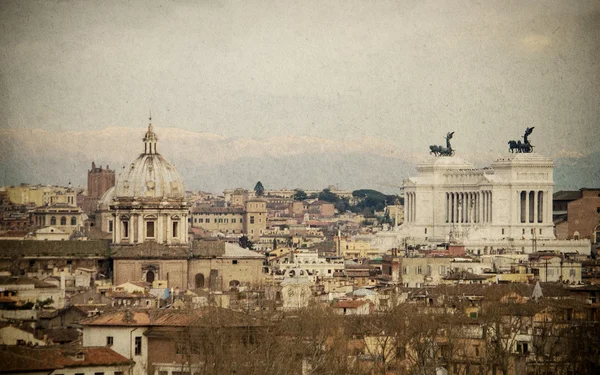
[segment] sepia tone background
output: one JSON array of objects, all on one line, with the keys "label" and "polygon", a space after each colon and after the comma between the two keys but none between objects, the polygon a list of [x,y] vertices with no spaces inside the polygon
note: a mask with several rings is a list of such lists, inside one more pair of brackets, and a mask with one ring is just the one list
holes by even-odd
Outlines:
[{"label": "sepia tone background", "polygon": [[507,141],[520,139],[526,126],[536,126],[531,138],[535,151],[556,160],[556,190],[600,186],[600,12],[599,1],[488,2],[470,1],[258,1],[1,1],[0,10],[0,185],[31,183],[84,185],[91,160],[118,170],[143,150],[138,149],[151,109],[160,152],[175,164],[190,189],[217,192],[233,187],[251,188],[258,179],[268,188],[322,188],[333,183],[344,189],[367,187],[393,193],[417,163],[429,157],[429,144],[443,144],[445,132],[456,131],[452,144],[460,157],[482,167],[509,151]]}]

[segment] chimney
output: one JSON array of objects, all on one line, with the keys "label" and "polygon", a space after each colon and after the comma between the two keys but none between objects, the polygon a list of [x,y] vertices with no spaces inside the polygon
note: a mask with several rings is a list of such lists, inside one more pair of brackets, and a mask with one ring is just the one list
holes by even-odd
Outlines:
[{"label": "chimney", "polygon": [[92,165],[92,170],[96,168],[95,163],[93,160]]}]

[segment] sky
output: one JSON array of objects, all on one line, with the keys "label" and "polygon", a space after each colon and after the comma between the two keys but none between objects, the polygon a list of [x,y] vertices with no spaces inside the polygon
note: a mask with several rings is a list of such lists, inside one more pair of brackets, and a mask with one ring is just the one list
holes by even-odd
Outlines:
[{"label": "sky", "polygon": [[414,165],[429,158],[429,144],[443,144],[446,132],[455,131],[452,145],[458,156],[482,167],[508,152],[507,141],[520,139],[526,127],[536,126],[530,138],[536,152],[557,160],[557,188],[600,187],[600,173],[588,164],[600,162],[600,1],[409,1],[321,0],[285,1],[4,1],[0,4],[0,185],[26,183],[84,184],[91,161],[118,169],[138,156],[150,109],[162,153],[177,166],[188,188],[217,192],[236,186],[251,188],[258,179],[268,188],[321,188],[333,183],[344,189],[369,188],[392,191],[414,170]]}]

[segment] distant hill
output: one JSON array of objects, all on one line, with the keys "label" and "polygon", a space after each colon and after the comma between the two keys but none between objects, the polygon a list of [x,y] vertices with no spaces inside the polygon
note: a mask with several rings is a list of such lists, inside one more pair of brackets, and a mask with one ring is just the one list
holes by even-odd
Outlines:
[{"label": "distant hill", "polygon": [[[159,139],[158,151],[175,165],[184,179],[187,190],[201,190],[219,193],[227,188],[240,187],[252,189],[257,180],[262,181],[266,189],[288,188],[321,189],[333,184],[344,190],[369,188],[385,194],[398,194],[404,178],[415,174],[415,159],[430,156],[403,153],[401,145],[373,138],[336,141],[318,137],[277,137],[261,139],[227,138],[216,134],[195,132],[174,128],[156,128]],[[141,154],[144,129],[136,128],[114,127],[95,131],[81,132],[53,133],[42,130],[0,129],[0,185],[15,185],[21,183],[39,183],[87,185],[87,173],[92,161],[119,171]],[[600,186],[600,151],[581,158],[561,157],[556,159],[555,179],[557,191]],[[491,160],[478,160],[477,165],[490,165]]]}]

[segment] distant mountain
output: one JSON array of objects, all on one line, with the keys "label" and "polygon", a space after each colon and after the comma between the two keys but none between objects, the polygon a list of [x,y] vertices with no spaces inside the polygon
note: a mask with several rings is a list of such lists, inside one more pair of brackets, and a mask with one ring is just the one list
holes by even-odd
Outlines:
[{"label": "distant mountain", "polygon": [[[158,128],[158,151],[175,165],[184,179],[187,189],[220,192],[227,188],[240,187],[251,189],[258,180],[262,181],[266,189],[289,188],[321,189],[333,184],[348,190],[370,188],[389,194],[398,194],[403,179],[415,173],[415,164],[429,155],[404,152],[399,144],[376,138],[334,140],[310,136],[295,137],[247,138],[228,138],[216,134],[195,132],[174,128]],[[95,131],[58,133],[41,130],[0,129],[0,185],[30,183],[87,185],[87,173],[92,161],[119,171],[142,152],[142,138],[146,129],[136,128],[113,127]],[[600,151],[584,157],[560,157],[556,159],[555,181],[557,190],[574,189],[600,186]],[[493,159],[475,164],[489,165]]]},{"label": "distant mountain", "polygon": [[560,157],[555,160],[556,167],[554,173],[554,179],[556,184],[555,191],[566,190],[577,190],[582,187],[595,188],[600,188],[600,152],[595,152],[589,155],[581,157]]},{"label": "distant mountain", "polygon": [[[185,181],[187,189],[221,192],[225,189],[239,186],[251,189],[258,180],[262,180],[266,188],[310,188],[321,189],[331,184],[336,184],[343,189],[352,189],[368,187],[397,194],[402,181],[414,168],[412,163],[406,161],[396,145],[373,138],[335,141],[318,137],[275,137],[263,139],[228,138],[213,134],[192,132],[173,128],[163,128],[156,130],[159,138],[158,151],[176,166]],[[0,137],[0,185],[18,184],[22,182],[86,185],[87,172],[93,160],[98,165],[109,166],[117,171],[132,161],[141,153],[143,145],[142,140],[145,130],[137,128],[108,128],[102,130],[86,132],[53,133],[38,129],[34,130],[1,129]]]}]

